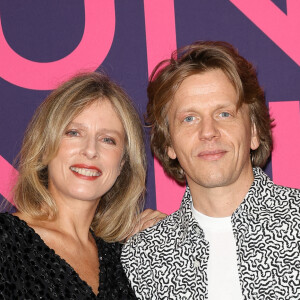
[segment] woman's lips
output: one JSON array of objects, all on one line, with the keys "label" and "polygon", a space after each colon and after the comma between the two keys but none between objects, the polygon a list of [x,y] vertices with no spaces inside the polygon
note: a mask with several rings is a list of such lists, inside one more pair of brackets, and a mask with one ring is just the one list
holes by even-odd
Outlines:
[{"label": "woman's lips", "polygon": [[224,156],[227,152],[228,151],[222,150],[213,150],[211,151],[204,151],[200,152],[197,156],[202,159],[210,161],[218,160]]},{"label": "woman's lips", "polygon": [[81,164],[71,165],[70,169],[74,175],[82,179],[89,180],[95,180],[100,176],[102,175],[102,171],[98,168],[94,166],[90,166]]}]

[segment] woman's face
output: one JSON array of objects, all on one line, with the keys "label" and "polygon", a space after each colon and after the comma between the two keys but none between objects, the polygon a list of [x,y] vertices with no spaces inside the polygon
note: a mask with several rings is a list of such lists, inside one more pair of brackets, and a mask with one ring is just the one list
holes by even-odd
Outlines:
[{"label": "woman's face", "polygon": [[48,165],[48,172],[49,190],[56,201],[78,200],[85,201],[96,201],[112,187],[120,173],[122,166],[122,159],[124,151],[125,133],[122,123],[110,102],[106,99],[102,99],[85,108],[78,116],[73,119],[64,132],[56,157],[52,159]]}]

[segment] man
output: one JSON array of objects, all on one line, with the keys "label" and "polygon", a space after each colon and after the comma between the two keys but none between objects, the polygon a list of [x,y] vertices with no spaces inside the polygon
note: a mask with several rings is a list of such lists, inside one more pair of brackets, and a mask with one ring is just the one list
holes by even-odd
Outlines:
[{"label": "man", "polygon": [[273,299],[300,299],[300,191],[275,185],[261,169],[269,157],[272,147],[271,127],[272,123],[265,102],[264,94],[258,83],[255,70],[231,45],[223,42],[196,42],[174,53],[170,59],[159,64],[152,74],[148,88],[149,102],[147,108],[148,122],[152,129],[151,136],[152,150],[168,174],[180,182],[187,182],[187,187],[179,210],[154,226],[134,236],[124,247],[122,261],[124,268],[139,299]]}]

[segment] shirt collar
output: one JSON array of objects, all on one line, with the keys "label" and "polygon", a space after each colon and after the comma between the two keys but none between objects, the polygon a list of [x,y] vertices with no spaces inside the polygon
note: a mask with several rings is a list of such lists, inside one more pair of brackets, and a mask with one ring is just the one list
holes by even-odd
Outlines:
[{"label": "shirt collar", "polygon": [[261,168],[257,167],[255,167],[254,169],[253,167],[254,180],[249,190],[244,199],[240,205],[234,213],[234,214],[247,210],[245,211],[250,212],[254,209],[252,208],[257,208],[264,205],[262,197],[263,194],[268,188],[269,187],[273,185],[273,183],[269,177],[265,174]]}]

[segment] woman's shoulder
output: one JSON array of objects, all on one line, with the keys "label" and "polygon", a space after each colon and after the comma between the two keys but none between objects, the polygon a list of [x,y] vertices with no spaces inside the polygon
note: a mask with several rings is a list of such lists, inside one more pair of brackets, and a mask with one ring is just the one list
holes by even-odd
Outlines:
[{"label": "woman's shoulder", "polygon": [[14,214],[6,213],[0,213],[0,229],[4,229],[8,231],[14,230],[14,227],[22,227],[22,222],[18,217],[13,215]]},{"label": "woman's shoulder", "polygon": [[16,215],[14,215],[7,213],[0,213],[0,244],[4,244],[10,241],[23,241],[26,234],[29,230],[29,228],[26,223],[22,220]]}]

